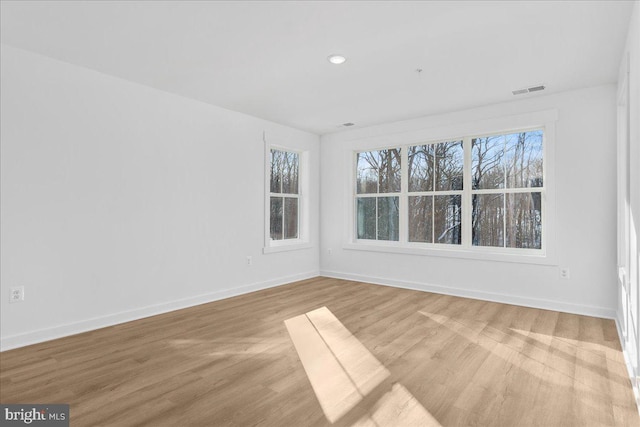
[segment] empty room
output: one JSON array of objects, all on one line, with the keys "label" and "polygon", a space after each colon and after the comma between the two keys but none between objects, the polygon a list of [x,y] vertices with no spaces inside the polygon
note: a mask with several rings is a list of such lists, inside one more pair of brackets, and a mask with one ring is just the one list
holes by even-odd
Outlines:
[{"label": "empty room", "polygon": [[505,426],[640,426],[640,251],[640,1],[0,1],[0,179],[0,426]]}]

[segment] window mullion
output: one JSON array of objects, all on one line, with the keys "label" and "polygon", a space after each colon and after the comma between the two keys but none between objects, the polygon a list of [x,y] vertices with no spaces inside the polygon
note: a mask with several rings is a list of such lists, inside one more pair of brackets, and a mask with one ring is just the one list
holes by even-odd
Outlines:
[{"label": "window mullion", "polygon": [[350,233],[349,240],[353,242],[357,242],[358,238],[358,193],[357,189],[358,185],[357,183],[358,175],[358,153],[354,151],[350,157],[351,165],[351,171],[352,173],[350,185],[349,184],[351,198],[352,214],[350,219],[351,227]]},{"label": "window mullion", "polygon": [[399,195],[399,240],[402,244],[408,242],[408,146],[401,147],[401,191]]},{"label": "window mullion", "polygon": [[463,165],[463,193],[462,208],[463,212],[462,217],[462,247],[469,248],[472,246],[472,172],[472,152],[471,137],[465,137],[463,141],[463,154],[464,158]]},{"label": "window mullion", "polygon": [[381,165],[379,152],[376,153],[377,159],[377,178],[376,187],[375,210],[375,225],[376,223],[375,232],[375,239],[377,242],[379,235],[379,214],[378,212],[379,200],[378,196],[380,195],[380,172],[381,174],[380,165]]},{"label": "window mullion", "polygon": [[[502,247],[504,248],[507,247],[507,233],[506,235],[507,227],[507,195],[506,191],[503,191],[503,206],[502,204],[503,212],[502,210],[503,218],[502,224],[503,226],[503,243]],[[504,160],[506,159],[507,143],[507,138],[505,134],[504,138],[503,157],[502,156],[503,162],[503,190],[507,190],[508,186],[507,176],[508,166]]]},{"label": "window mullion", "polygon": [[375,197],[375,226],[376,224],[375,231],[375,240],[378,240],[379,232],[379,221],[378,208],[379,202],[378,204],[379,198],[377,197]]},{"label": "window mullion", "polygon": [[436,244],[435,233],[435,192],[434,194],[431,198],[431,243]]},{"label": "window mullion", "polygon": [[[501,247],[507,247],[507,213],[507,193],[503,193],[503,246]],[[505,184],[506,186],[506,181]]]}]

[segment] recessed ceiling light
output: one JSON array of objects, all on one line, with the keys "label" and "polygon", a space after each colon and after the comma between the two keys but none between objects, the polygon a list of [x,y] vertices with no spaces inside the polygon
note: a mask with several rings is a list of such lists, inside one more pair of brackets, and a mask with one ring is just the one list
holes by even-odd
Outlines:
[{"label": "recessed ceiling light", "polygon": [[328,60],[330,63],[338,65],[343,63],[347,60],[346,59],[344,56],[336,54],[335,54],[328,56]]}]

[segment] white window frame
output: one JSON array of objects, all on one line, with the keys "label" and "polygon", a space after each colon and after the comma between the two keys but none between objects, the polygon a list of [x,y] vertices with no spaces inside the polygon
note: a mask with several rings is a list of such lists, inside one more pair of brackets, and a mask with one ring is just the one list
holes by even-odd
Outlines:
[{"label": "white window frame", "polygon": [[[414,255],[437,256],[536,264],[557,265],[557,249],[555,243],[555,123],[557,119],[557,110],[549,110],[539,112],[473,122],[457,126],[451,126],[357,140],[356,147],[347,151],[350,179],[347,191],[348,203],[344,249],[409,254]],[[408,150],[409,146],[455,141],[463,141],[464,162],[463,177],[464,185],[462,191],[448,191],[436,192],[437,195],[458,194],[462,193],[463,236],[461,245],[414,242],[408,242],[408,196],[421,194],[408,192]],[[523,132],[533,130],[543,130],[543,187],[487,190],[471,190],[471,142],[472,138]],[[399,241],[388,241],[357,239],[356,208],[357,199],[356,186],[356,171],[357,153],[392,148],[400,148],[402,161],[401,176],[401,193],[396,193],[400,198]],[[542,192],[542,248],[538,249],[473,246],[471,242],[471,206],[472,194],[495,192],[500,194]]]},{"label": "white window frame", "polygon": [[[265,139],[264,166],[264,174],[265,178],[264,193],[264,215],[265,219],[264,226],[264,241],[263,254],[311,248],[309,240],[309,223],[308,219],[309,207],[309,196],[308,171],[309,153],[292,147],[267,143]],[[292,239],[272,240],[270,234],[270,199],[272,195],[283,197],[294,197],[298,199],[298,238]],[[298,194],[271,193],[270,183],[271,179],[270,173],[271,169],[271,150],[276,150],[294,153],[298,155]]]}]

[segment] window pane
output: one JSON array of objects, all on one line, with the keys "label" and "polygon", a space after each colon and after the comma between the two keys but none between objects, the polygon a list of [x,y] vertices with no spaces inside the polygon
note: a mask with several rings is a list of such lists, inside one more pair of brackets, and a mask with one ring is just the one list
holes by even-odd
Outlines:
[{"label": "window pane", "polygon": [[357,153],[357,194],[399,192],[401,180],[400,161],[400,149],[391,149],[385,150]]},{"label": "window pane", "polygon": [[285,153],[281,151],[272,149],[270,162],[271,167],[270,180],[270,193],[281,193],[281,182],[283,162],[283,158]]},{"label": "window pane", "polygon": [[541,192],[530,193],[506,194],[506,247],[523,248],[541,249],[542,231],[541,204]]},{"label": "window pane", "polygon": [[432,243],[432,231],[433,211],[432,212],[433,203],[432,205],[433,196],[415,196],[409,198],[409,242],[419,242]]},{"label": "window pane", "polygon": [[282,228],[283,218],[283,198],[279,197],[270,197],[270,235],[272,240],[283,240],[283,232]]},{"label": "window pane", "polygon": [[504,247],[504,194],[497,194],[477,195],[472,196],[472,244],[475,246],[485,246]]},{"label": "window pane", "polygon": [[434,164],[435,170],[435,189],[443,191],[458,190],[462,190],[463,178],[463,169],[464,161],[462,140],[454,142],[437,143],[434,147],[435,160]]},{"label": "window pane", "polygon": [[298,178],[299,160],[299,156],[297,153],[289,152],[284,152],[282,158],[283,159],[282,192],[290,194],[298,194]]},{"label": "window pane", "polygon": [[376,197],[369,197],[365,198],[357,198],[357,239],[376,239]]},{"label": "window pane", "polygon": [[542,147],[543,135],[541,130],[506,135],[505,161],[507,185],[509,188],[540,187],[543,185],[543,151]]},{"label": "window pane", "polygon": [[503,135],[498,136],[492,136],[472,139],[472,189],[491,189],[504,188],[504,176],[505,172],[503,163],[504,151],[504,143],[505,139]]},{"label": "window pane", "polygon": [[378,240],[384,240],[399,241],[399,197],[377,197],[378,207],[378,231],[377,236]]},{"label": "window pane", "polygon": [[408,163],[409,191],[411,192],[424,191],[433,191],[433,175],[434,153],[433,145],[410,146],[408,152]]},{"label": "window pane", "polygon": [[380,163],[377,150],[372,152],[363,152],[357,154],[357,194],[378,193],[378,172]]},{"label": "window pane", "polygon": [[298,236],[298,198],[284,198],[284,239],[296,239]]},{"label": "window pane", "polygon": [[401,162],[400,155],[400,149],[391,149],[387,150],[383,150],[379,151],[380,166],[379,173],[379,193],[385,193],[400,192],[401,180],[401,175],[400,166]]},{"label": "window pane", "polygon": [[461,200],[461,195],[449,195],[445,196],[435,196],[434,205],[434,243],[457,244],[461,244],[461,223],[462,219]]}]

